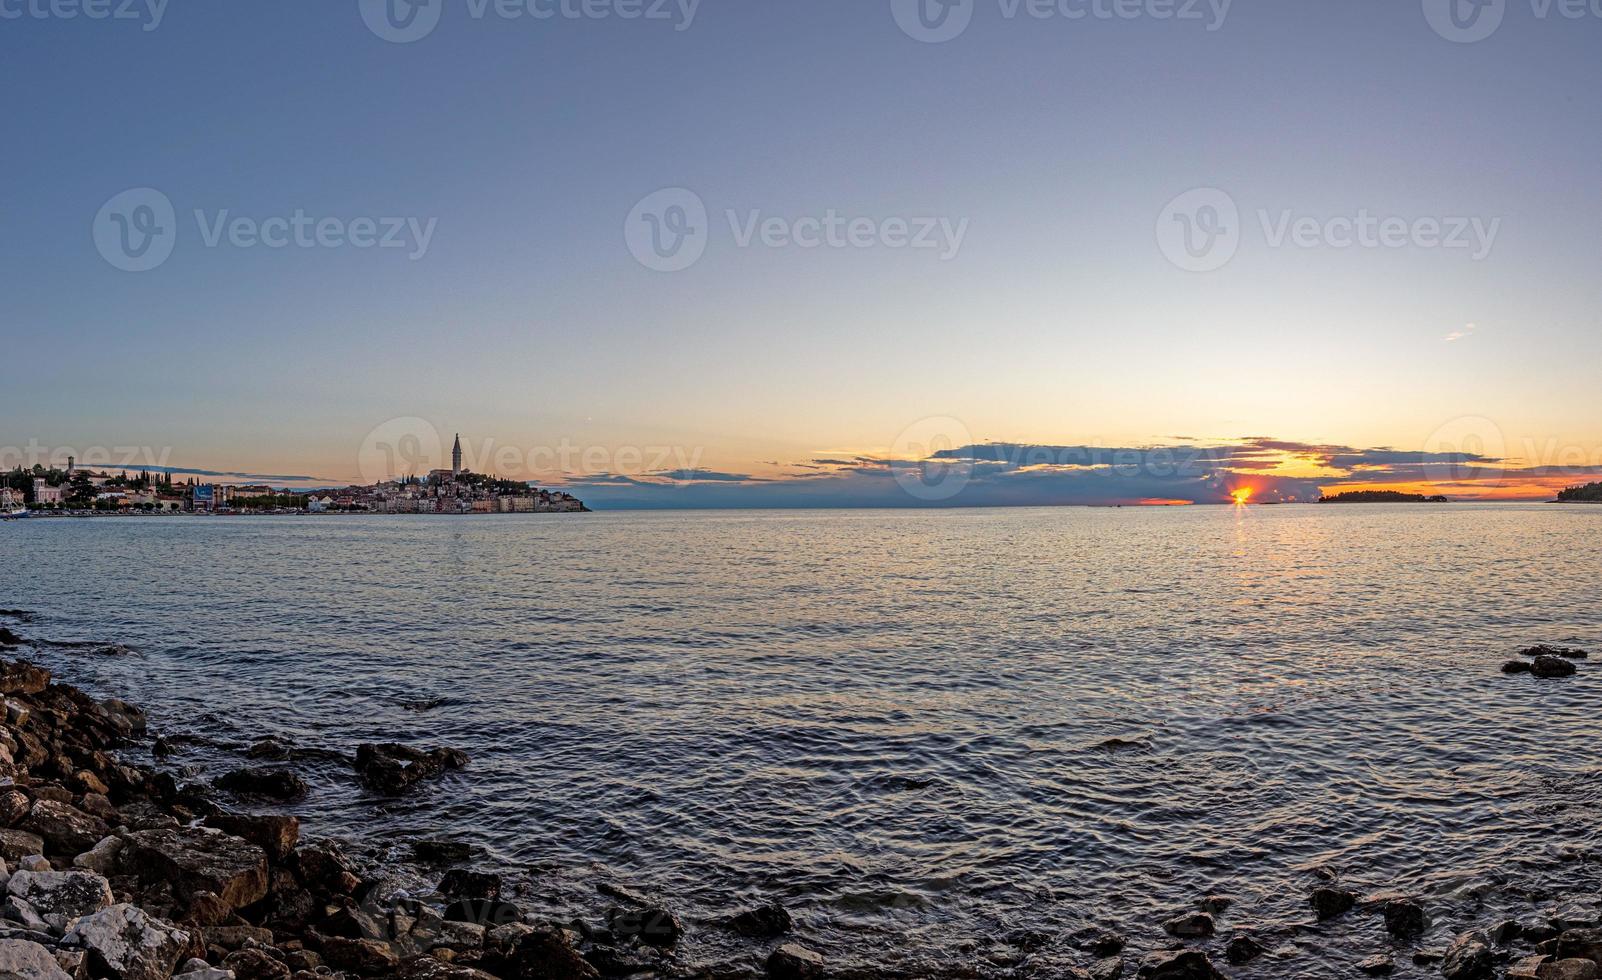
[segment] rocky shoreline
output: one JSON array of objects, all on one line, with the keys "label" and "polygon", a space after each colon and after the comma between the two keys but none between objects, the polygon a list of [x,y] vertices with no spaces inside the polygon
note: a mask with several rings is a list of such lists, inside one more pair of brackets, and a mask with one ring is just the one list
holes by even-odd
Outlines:
[{"label": "rocky shoreline", "polygon": [[[863,978],[912,974],[835,966],[796,939],[790,913],[780,904],[755,905],[725,922],[685,924],[673,911],[621,887],[598,886],[614,904],[601,917],[539,918],[522,910],[497,875],[471,867],[472,849],[450,840],[413,840],[413,856],[437,874],[437,885],[420,899],[392,888],[333,841],[302,838],[300,819],[278,811],[305,798],[308,787],[285,762],[293,749],[269,737],[255,744],[247,763],[206,782],[184,781],[163,765],[173,746],[151,730],[141,709],[115,698],[98,700],[25,660],[0,660],[0,977],[33,980],[312,980],[332,977],[413,980],[589,980],[593,978]],[[1374,954],[1356,964],[1360,975],[1421,971],[1451,980],[1596,980],[1602,976],[1602,894],[1564,903],[1516,920],[1454,923],[1449,944],[1425,946],[1434,917],[1457,915],[1405,893],[1357,895],[1332,875],[1305,897],[1309,924],[1362,916],[1374,919]],[[1164,980],[1213,980],[1237,970],[1260,976],[1336,976],[1283,949],[1292,937],[1277,929],[1227,928],[1231,899],[1211,894],[1158,925],[1169,941],[1138,954],[1121,934],[1101,927],[1043,940],[1039,956],[1007,964],[988,963],[977,949],[951,955],[939,976]],[[465,753],[449,748],[368,743],[354,753],[355,774],[375,795],[396,797],[470,763]],[[674,951],[689,928],[719,930],[750,947],[740,967],[696,968],[682,964]],[[30,640],[0,627],[0,655],[13,656]],[[1583,650],[1541,647],[1525,655],[1584,661]]]}]

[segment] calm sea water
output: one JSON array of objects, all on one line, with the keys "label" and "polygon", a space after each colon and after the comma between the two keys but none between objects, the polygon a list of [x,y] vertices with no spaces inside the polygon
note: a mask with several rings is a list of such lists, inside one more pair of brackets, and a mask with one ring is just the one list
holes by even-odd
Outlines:
[{"label": "calm sea water", "polygon": [[1086,961],[1064,941],[1081,924],[1123,930],[1137,951],[1161,942],[1160,921],[1212,893],[1235,899],[1220,926],[1265,929],[1297,960],[1233,971],[1236,976],[1349,976],[1349,960],[1387,949],[1382,926],[1361,915],[1307,931],[1306,894],[1322,872],[1359,891],[1413,890],[1436,910],[1436,935],[1599,887],[1591,849],[1602,786],[1596,752],[1601,663],[1564,682],[1502,677],[1497,668],[1513,649],[1539,640],[1601,647],[1602,507],[1428,506],[608,514],[577,516],[43,520],[0,525],[0,603],[38,614],[19,630],[56,641],[126,643],[122,654],[59,645],[32,652],[68,679],[145,704],[163,729],[202,737],[173,760],[205,774],[263,734],[339,754],[377,738],[465,748],[472,767],[396,803],[367,796],[334,757],[304,759],[311,829],[387,854],[419,834],[454,836],[484,847],[481,863],[512,873],[529,908],[599,914],[603,881],[661,897],[691,926],[681,960],[739,970],[758,963],[766,947],[730,937],[715,920],[760,900],[782,900],[797,915],[797,937],[842,965],[893,964],[909,974],[1049,975],[1053,964]]}]

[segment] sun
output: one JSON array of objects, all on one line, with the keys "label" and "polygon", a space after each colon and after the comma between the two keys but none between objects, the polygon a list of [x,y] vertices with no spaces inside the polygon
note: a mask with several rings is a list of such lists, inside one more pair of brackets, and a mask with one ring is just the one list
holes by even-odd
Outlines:
[{"label": "sun", "polygon": [[1248,487],[1245,487],[1232,491],[1231,496],[1236,506],[1244,506],[1249,502],[1254,492],[1252,488]]}]

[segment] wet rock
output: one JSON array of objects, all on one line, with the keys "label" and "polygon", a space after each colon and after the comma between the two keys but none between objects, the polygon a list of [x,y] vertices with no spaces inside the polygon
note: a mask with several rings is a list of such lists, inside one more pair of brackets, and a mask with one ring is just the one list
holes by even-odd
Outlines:
[{"label": "wet rock", "polygon": [[1539,980],[1543,975],[1543,970],[1547,964],[1553,961],[1553,957],[1546,955],[1536,955],[1522,958],[1510,967],[1507,973],[1507,980]]},{"label": "wet rock", "polygon": [[787,943],[772,951],[767,960],[766,966],[769,977],[775,980],[813,980],[822,976],[824,967],[824,958],[816,952],[797,944]]},{"label": "wet rock", "polygon": [[[23,661],[0,662],[0,694],[15,695],[24,694],[28,695],[42,693],[49,684],[51,675],[48,670]],[[0,628],[0,642],[7,634],[17,643],[21,639]]]},{"label": "wet rock", "polygon": [[1390,957],[1383,955],[1375,955],[1358,962],[1358,969],[1370,976],[1383,976],[1391,974],[1395,969],[1395,963]]},{"label": "wet rock", "polygon": [[1541,644],[1521,650],[1522,655],[1527,657],[1536,658],[1543,656],[1552,656],[1580,660],[1589,658],[1588,652],[1579,648]]},{"label": "wet rock", "polygon": [[235,909],[250,905],[266,896],[268,883],[266,854],[260,847],[215,829],[202,827],[134,831],[126,836],[125,859],[130,869],[144,880],[170,882],[180,898],[186,899],[198,892],[211,892]]},{"label": "wet rock", "polygon": [[[1126,944],[1125,937],[1118,933],[1096,926],[1090,926],[1079,930],[1070,937],[1069,942],[1075,948],[1088,951],[1099,957],[1108,957],[1123,951]],[[1040,945],[1045,941],[1043,937],[1031,945]]]},{"label": "wet rock", "polygon": [[215,780],[215,785],[219,788],[235,794],[285,802],[303,799],[309,791],[307,784],[289,770],[254,767],[244,767],[226,773]]},{"label": "wet rock", "polygon": [[451,898],[496,899],[500,897],[502,886],[502,879],[497,875],[465,869],[452,869],[444,875],[438,887],[439,893]]},{"label": "wet rock", "polygon": [[360,881],[343,853],[334,845],[325,842],[299,848],[294,854],[294,864],[308,889],[321,896],[351,894],[359,887]]},{"label": "wet rock", "polygon": [[1399,939],[1406,939],[1422,935],[1428,928],[1428,918],[1421,904],[1411,899],[1394,899],[1385,904],[1383,914],[1386,928],[1390,935]]},{"label": "wet rock", "polygon": [[[211,967],[203,961],[191,961],[186,965],[186,972],[175,974],[171,980],[237,980],[236,975],[233,971]],[[199,966],[194,966],[197,962]]]},{"label": "wet rock", "polygon": [[259,948],[238,949],[222,959],[222,966],[233,973],[238,980],[290,980],[292,974],[286,965]]},{"label": "wet rock", "polygon": [[22,980],[73,980],[72,976],[62,969],[50,951],[38,943],[14,938],[0,939],[0,977]]},{"label": "wet rock", "polygon": [[1529,661],[1513,660],[1504,663],[1501,669],[1502,673],[1507,674],[1526,674],[1531,672],[1531,665]]},{"label": "wet rock", "polygon": [[1235,934],[1226,945],[1225,954],[1226,960],[1233,965],[1241,965],[1251,962],[1267,952],[1267,948],[1251,936],[1244,934]]},{"label": "wet rock", "polygon": [[1121,956],[1111,956],[1098,961],[1092,965],[1089,972],[1092,980],[1120,980],[1124,970],[1124,962]]},{"label": "wet rock", "polygon": [[600,975],[573,947],[572,941],[564,931],[556,929],[542,929],[528,933],[519,940],[512,953],[509,971],[497,971],[500,975],[509,977],[542,978],[546,980],[592,980]]},{"label": "wet rock", "polygon": [[1531,665],[1531,674],[1538,678],[1559,678],[1571,676],[1577,672],[1575,664],[1570,660],[1554,656],[1542,656],[1536,658]]},{"label": "wet rock", "polygon": [[373,939],[350,939],[339,937],[326,937],[322,946],[322,954],[331,967],[371,975],[389,975],[399,966],[399,958],[389,943]]},{"label": "wet rock", "polygon": [[1356,906],[1356,896],[1349,891],[1326,887],[1321,887],[1314,890],[1310,897],[1310,904],[1319,920],[1327,920],[1344,914]]},{"label": "wet rock", "polygon": [[1140,980],[1224,980],[1217,970],[1205,953],[1193,950],[1165,950],[1151,953],[1140,964],[1137,975]]},{"label": "wet rock", "polygon": [[684,932],[682,924],[669,910],[658,907],[648,907],[641,909],[610,909],[607,916],[607,924],[612,933],[619,938],[635,937],[644,944],[660,947],[668,947],[676,944]]},{"label": "wet rock", "polygon": [[1538,944],[1558,937],[1562,930],[1556,928],[1547,918],[1533,917],[1527,917],[1517,921],[1521,938],[1532,944]]},{"label": "wet rock", "polygon": [[51,850],[74,854],[90,850],[101,840],[110,834],[111,828],[102,820],[65,803],[40,798],[35,802],[23,824],[24,828],[42,837]]},{"label": "wet rock", "polygon": [[472,847],[468,844],[454,841],[432,839],[413,842],[413,855],[420,862],[432,864],[448,864],[464,862],[472,857]]},{"label": "wet rock", "polygon": [[1558,959],[1578,958],[1589,959],[1602,963],[1602,929],[1588,928],[1590,929],[1569,929],[1563,932],[1557,940],[1555,948]]},{"label": "wet rock", "polygon": [[281,863],[289,857],[299,840],[300,822],[297,817],[280,815],[254,815],[219,813],[206,817],[205,824],[240,838],[263,849],[273,863]]},{"label": "wet rock", "polygon": [[519,907],[510,903],[494,899],[457,899],[443,909],[443,917],[448,921],[475,923],[489,929],[522,921],[522,912]]},{"label": "wet rock", "polygon": [[402,962],[397,971],[397,976],[402,980],[498,980],[492,975],[471,967],[454,963],[449,963],[431,956],[417,956]]},{"label": "wet rock", "polygon": [[1547,964],[1540,975],[1542,980],[1597,980],[1599,973],[1598,963],[1589,959],[1570,958],[1560,960]]},{"label": "wet rock", "polygon": [[268,736],[257,741],[247,750],[246,754],[248,758],[260,760],[283,761],[288,760],[292,754],[293,748],[290,744],[275,737]]},{"label": "wet rock", "polygon": [[153,919],[132,904],[117,904],[81,918],[66,935],[63,943],[87,949],[91,971],[98,977],[109,977],[115,980],[164,980],[171,976],[189,940],[189,934],[157,919]]},{"label": "wet rock", "polygon": [[0,647],[7,647],[7,648],[19,646],[24,642],[23,638],[9,629],[10,628],[0,627]]},{"label": "wet rock", "polygon": [[1223,915],[1233,904],[1233,899],[1227,896],[1219,895],[1209,895],[1202,898],[1198,904],[1203,911],[1215,916]]},{"label": "wet rock", "polygon": [[1213,916],[1205,912],[1184,913],[1167,921],[1163,924],[1164,931],[1173,936],[1184,938],[1197,938],[1213,936],[1216,928]]},{"label": "wet rock", "polygon": [[1487,937],[1480,933],[1471,932],[1460,935],[1447,949],[1441,963],[1441,971],[1446,980],[1490,980],[1494,973],[1494,959]]},{"label": "wet rock", "polygon": [[739,934],[751,938],[772,938],[783,934],[793,929],[793,920],[789,912],[777,902],[766,905],[739,913],[730,920],[730,927]]},{"label": "wet rock", "polygon": [[1553,911],[1548,916],[1552,926],[1561,932],[1576,929],[1596,929],[1602,921],[1595,908],[1571,903]]},{"label": "wet rock", "polygon": [[64,931],[70,920],[96,912],[111,905],[114,900],[108,881],[100,875],[84,871],[58,872],[42,872],[19,870],[12,874],[6,886],[9,895],[29,905],[57,933]]},{"label": "wet rock", "polygon": [[396,743],[370,744],[358,745],[356,766],[364,784],[374,791],[388,795],[399,795],[418,782],[467,765],[469,760],[466,754],[455,749],[443,748],[425,751]]},{"label": "wet rock", "polygon": [[1494,925],[1487,930],[1487,936],[1495,946],[1507,946],[1520,938],[1521,932],[1518,922],[1511,920],[1503,920]]}]

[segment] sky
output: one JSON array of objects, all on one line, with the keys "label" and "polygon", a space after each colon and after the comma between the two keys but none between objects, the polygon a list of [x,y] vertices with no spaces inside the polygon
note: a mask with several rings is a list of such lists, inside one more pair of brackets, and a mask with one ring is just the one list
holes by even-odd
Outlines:
[{"label": "sky", "polygon": [[164,0],[0,0],[0,332],[7,390],[0,404],[0,465],[77,459],[303,487],[356,483],[443,465],[459,432],[472,469],[561,487],[603,507],[907,506],[1175,502],[1312,498],[1329,490],[1384,487],[1470,498],[1548,498],[1556,488],[1602,478],[1602,102],[1602,6],[1551,0],[818,0],[288,0],[259,4]]}]

